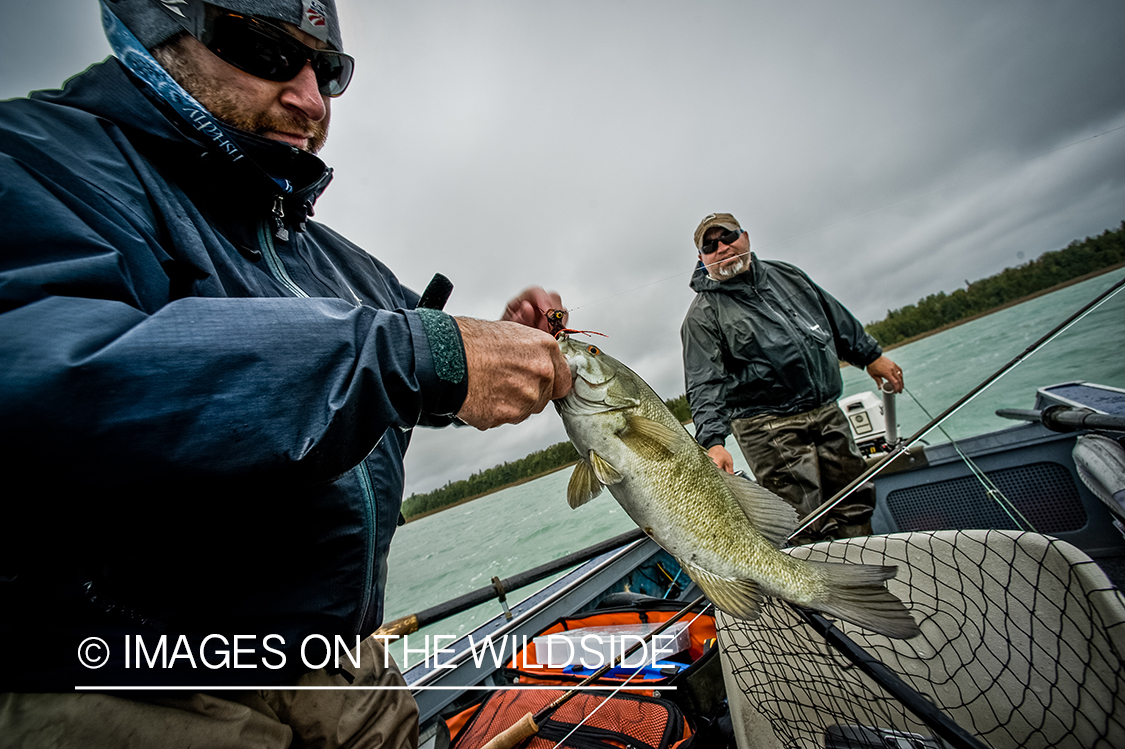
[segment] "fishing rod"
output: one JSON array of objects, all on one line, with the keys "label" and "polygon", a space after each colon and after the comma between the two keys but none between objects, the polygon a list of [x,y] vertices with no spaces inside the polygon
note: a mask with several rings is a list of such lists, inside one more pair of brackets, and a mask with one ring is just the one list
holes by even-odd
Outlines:
[{"label": "fishing rod", "polygon": [[706,596],[701,595],[614,659],[603,666],[581,682],[568,690],[557,699],[533,714],[529,712],[515,724],[492,738],[480,749],[511,749],[524,740],[538,734],[539,725],[564,704],[576,695],[583,687],[588,686],[664,631],[706,601]]},{"label": "fishing rod", "polygon": [[506,603],[506,593],[517,589],[646,537],[641,528],[637,528],[502,580],[494,576],[492,585],[483,587],[437,605],[383,624],[374,634],[379,635],[399,636],[413,633],[423,627],[493,599],[499,600],[504,607],[506,618],[512,618]]},{"label": "fishing rod", "polygon": [[1069,317],[996,371],[968,393],[932,420],[910,438],[894,446],[886,456],[855,479],[830,499],[811,512],[792,533],[788,539],[795,537],[822,517],[840,502],[859,488],[865,481],[881,472],[935,427],[958,411],[994,382],[1078,320],[1125,287],[1125,276],[1104,292]]}]

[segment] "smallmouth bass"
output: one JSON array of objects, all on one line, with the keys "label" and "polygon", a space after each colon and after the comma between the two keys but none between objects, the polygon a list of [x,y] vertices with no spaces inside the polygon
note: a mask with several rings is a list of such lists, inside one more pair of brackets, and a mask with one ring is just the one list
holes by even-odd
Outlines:
[{"label": "smallmouth bass", "polygon": [[572,393],[554,402],[580,458],[567,488],[568,504],[575,509],[599,495],[604,485],[634,521],[674,558],[717,607],[736,618],[755,619],[759,613],[762,596],[772,596],[840,618],[889,637],[906,639],[920,632],[904,603],[886,589],[884,582],[894,576],[898,567],[803,561],[779,551],[799,522],[791,505],[754,482],[722,472],[667,408],[661,398],[634,372],[593,345],[562,337],[558,342],[575,378]]}]

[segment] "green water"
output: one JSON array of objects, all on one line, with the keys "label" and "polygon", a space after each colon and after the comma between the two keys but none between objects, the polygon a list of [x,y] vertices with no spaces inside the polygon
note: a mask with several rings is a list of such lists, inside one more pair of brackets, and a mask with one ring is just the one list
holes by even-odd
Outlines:
[{"label": "green water", "polygon": [[[493,576],[505,578],[635,527],[608,492],[575,511],[567,506],[565,495],[569,473],[567,469],[422,519],[398,529],[390,553],[386,608],[388,620],[423,609],[487,585]],[[888,355],[903,367],[908,392],[897,398],[899,436],[910,437],[931,419],[922,409],[937,415],[1123,276],[1117,270],[890,351]],[[1125,388],[1125,295],[1123,291],[1020,364],[942,425],[948,436],[933,430],[924,439],[933,444],[1015,425],[994,415],[997,408],[1032,408],[1037,387],[1080,379]],[[410,648],[421,647],[422,635],[463,635],[501,611],[494,601],[428,627],[411,638]],[[866,373],[851,367],[843,369],[844,396],[876,388]],[[520,600],[544,585],[547,581],[509,595],[509,603]],[[402,645],[390,648],[401,665]],[[740,455],[735,454],[736,467],[746,468]],[[678,342],[670,342],[675,356],[679,356]]]},{"label": "green water", "polygon": [[[1004,310],[886,353],[903,368],[907,392],[896,398],[899,435],[908,438],[931,420],[921,408],[936,416],[1120,279],[1125,271],[1116,271]],[[1037,388],[1078,379],[1125,388],[1125,291],[1116,295],[1028,357],[941,425],[945,432],[931,431],[925,439],[931,444],[1012,426],[1017,423],[994,416],[999,408],[1032,408]],[[849,366],[843,370],[844,396],[874,389],[874,383],[864,372]]]}]

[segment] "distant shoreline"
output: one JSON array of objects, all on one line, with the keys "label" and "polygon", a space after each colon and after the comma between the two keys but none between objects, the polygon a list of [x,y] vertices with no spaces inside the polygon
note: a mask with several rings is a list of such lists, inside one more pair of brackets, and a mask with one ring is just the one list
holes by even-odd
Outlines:
[{"label": "distant shoreline", "polygon": [[520,479],[510,483],[455,502],[420,514],[414,515],[406,519],[407,524],[423,518],[467,503],[484,497],[496,492],[523,484],[571,467],[575,465],[578,461],[573,461],[562,466]]},{"label": "distant shoreline", "polygon": [[1120,269],[1125,268],[1124,262],[1073,278],[1050,287],[1002,304],[983,312],[944,325],[884,347],[883,351],[887,351],[920,340],[935,334],[948,330],[1033,299]]},{"label": "distant shoreline", "polygon": [[[1120,263],[1115,265],[1077,277],[1000,305],[991,309],[911,337],[885,347],[883,351],[888,351],[948,330],[1033,299],[1120,269],[1125,268],[1125,263]],[[428,516],[456,507],[492,494],[551,474],[572,467],[577,461],[549,470],[545,471],[458,501],[408,518],[405,523],[410,523]],[[850,366],[841,361],[841,366]]]}]

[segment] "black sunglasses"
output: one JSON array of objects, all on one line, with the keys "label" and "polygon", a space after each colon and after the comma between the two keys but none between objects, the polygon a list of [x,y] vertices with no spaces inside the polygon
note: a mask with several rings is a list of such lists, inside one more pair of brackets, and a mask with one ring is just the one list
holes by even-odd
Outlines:
[{"label": "black sunglasses", "polygon": [[731,230],[713,239],[703,243],[699,251],[703,254],[710,254],[716,251],[719,243],[730,245],[737,240],[744,233],[740,230]]},{"label": "black sunglasses", "polygon": [[354,68],[354,58],[341,52],[314,49],[300,42],[281,28],[259,18],[234,14],[225,14],[208,19],[199,40],[216,56],[235,67],[256,77],[275,82],[286,82],[296,77],[307,62],[311,62],[320,94],[334,98],[343,93],[350,81]]}]

